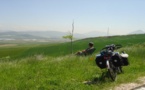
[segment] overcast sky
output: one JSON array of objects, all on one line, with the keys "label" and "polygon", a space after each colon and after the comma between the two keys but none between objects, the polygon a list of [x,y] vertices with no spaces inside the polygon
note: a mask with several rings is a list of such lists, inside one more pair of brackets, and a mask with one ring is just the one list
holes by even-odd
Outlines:
[{"label": "overcast sky", "polygon": [[110,33],[115,34],[124,34],[137,30],[145,30],[145,0],[0,0],[0,30],[14,30],[18,31],[39,30],[48,31],[50,30],[67,32],[71,30],[71,26],[73,19],[74,21],[75,29],[75,33],[83,33],[91,31],[98,31],[107,32],[109,26],[109,29]]}]

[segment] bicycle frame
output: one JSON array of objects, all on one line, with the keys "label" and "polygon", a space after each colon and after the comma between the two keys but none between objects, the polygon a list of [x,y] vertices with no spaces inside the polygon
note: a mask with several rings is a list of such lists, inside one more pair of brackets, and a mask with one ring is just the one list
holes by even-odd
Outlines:
[{"label": "bicycle frame", "polygon": [[107,69],[110,69],[110,65],[109,60],[106,60],[106,65]]},{"label": "bicycle frame", "polygon": [[110,69],[110,61],[109,63],[111,56],[104,56],[104,60],[106,60],[106,68],[109,69]]}]

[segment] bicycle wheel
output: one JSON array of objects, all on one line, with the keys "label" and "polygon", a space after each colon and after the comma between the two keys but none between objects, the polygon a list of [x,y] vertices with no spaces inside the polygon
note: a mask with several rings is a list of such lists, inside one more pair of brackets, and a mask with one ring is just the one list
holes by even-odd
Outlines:
[{"label": "bicycle wheel", "polygon": [[109,75],[113,82],[114,80],[115,82],[117,74],[116,69],[116,68],[111,62],[110,64],[110,68],[108,70]]}]

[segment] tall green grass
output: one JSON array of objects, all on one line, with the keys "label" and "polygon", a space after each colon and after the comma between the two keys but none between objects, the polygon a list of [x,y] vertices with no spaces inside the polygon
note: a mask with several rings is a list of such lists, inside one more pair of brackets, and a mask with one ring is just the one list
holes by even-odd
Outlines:
[{"label": "tall green grass", "polygon": [[106,79],[102,82],[99,78],[102,72],[96,65],[94,60],[97,53],[95,53],[91,56],[85,57],[77,57],[72,55],[68,55],[56,57],[47,56],[40,54],[42,55],[37,55],[21,59],[22,60],[1,60],[0,63],[0,89],[3,90],[100,90],[104,89],[107,90],[112,88],[121,83],[125,83],[132,82],[137,79],[137,78],[145,75],[145,61],[144,57],[145,49],[145,43],[141,43],[143,44],[136,44],[128,47],[128,46],[119,49],[119,51],[127,51],[125,52],[129,54],[129,59],[130,65],[128,66],[124,66],[123,69],[124,73],[122,74],[117,75],[117,80],[113,83],[110,79]]}]

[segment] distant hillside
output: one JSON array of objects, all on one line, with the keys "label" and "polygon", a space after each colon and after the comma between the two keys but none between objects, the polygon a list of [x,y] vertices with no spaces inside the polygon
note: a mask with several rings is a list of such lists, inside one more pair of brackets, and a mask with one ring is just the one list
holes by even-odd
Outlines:
[{"label": "distant hillside", "polygon": [[[68,32],[52,31],[15,31],[5,30],[7,31],[1,30],[0,33],[0,40],[9,39],[15,40],[16,39],[37,39],[35,40],[40,39],[47,39],[47,40],[49,39],[51,41],[55,41],[64,40],[62,37],[69,34],[68,33]],[[74,37],[75,39],[79,39],[93,37],[105,36],[108,34],[104,32],[94,31],[90,31],[92,32],[89,32],[81,34],[78,33],[74,33]],[[142,30],[138,30],[130,33],[128,34],[144,34],[145,32]]]},{"label": "distant hillside", "polygon": [[20,38],[24,38],[22,39],[27,38],[31,39],[33,38],[40,39],[45,38],[49,39],[48,38],[50,39],[51,38],[63,38],[61,37],[68,34],[64,32],[54,31],[0,31],[0,38],[16,38],[14,39]]},{"label": "distant hillside", "polygon": [[92,32],[84,33],[85,37],[95,37],[102,36],[106,36],[107,34],[107,33],[96,31],[90,31]]},{"label": "distant hillside", "polygon": [[[1,29],[0,34],[1,35],[0,38],[37,38],[35,39],[40,38],[54,39],[55,37],[55,39],[60,38],[58,39],[63,38],[61,37],[68,34],[68,32],[53,31],[9,31],[11,30],[3,31],[5,30],[2,31]],[[77,38],[82,38],[95,37],[102,36],[106,36],[106,33],[97,31],[92,31],[90,32],[81,34],[77,33],[74,33],[74,37]]]},{"label": "distant hillside", "polygon": [[18,32],[12,31],[4,31],[6,32],[3,31],[1,32],[0,33],[0,38],[3,39],[45,39],[42,37],[36,36],[28,34]]},{"label": "distant hillside", "polygon": [[128,34],[145,34],[145,32],[142,30],[137,30],[135,31],[134,31]]},{"label": "distant hillside", "polygon": [[64,32],[54,31],[26,31],[24,32],[20,32],[22,33],[29,34],[30,35],[42,37],[47,38],[60,38],[66,34]]},{"label": "distant hillside", "polygon": [[[68,32],[52,31],[25,31],[27,32],[22,32],[28,34],[35,36],[38,36],[46,38],[52,39],[56,38],[54,39],[62,39],[63,36],[68,35]],[[74,33],[74,37],[77,38],[85,38],[86,36],[82,34],[76,33]]]}]

